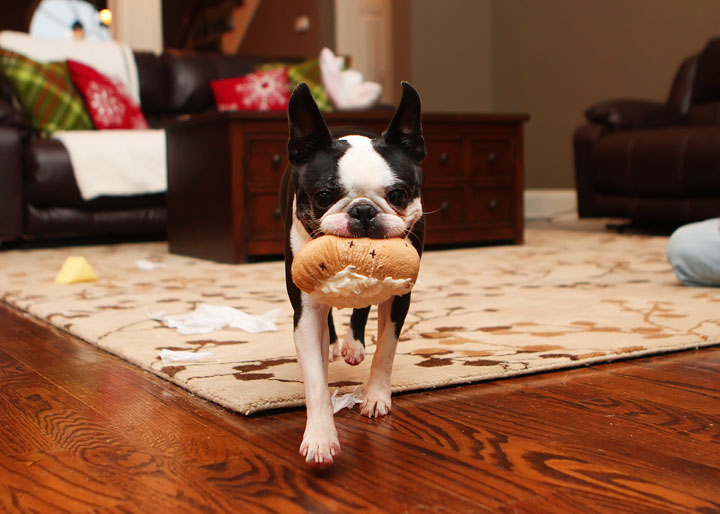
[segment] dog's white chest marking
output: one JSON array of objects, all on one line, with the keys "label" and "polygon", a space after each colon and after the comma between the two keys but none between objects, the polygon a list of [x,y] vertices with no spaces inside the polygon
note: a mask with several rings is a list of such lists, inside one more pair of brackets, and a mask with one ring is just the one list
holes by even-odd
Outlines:
[{"label": "dog's white chest marking", "polygon": [[395,182],[395,177],[388,164],[380,154],[376,152],[372,145],[372,140],[367,137],[354,135],[356,136],[346,136],[340,139],[349,142],[350,147],[338,162],[339,181],[346,190],[356,194],[375,192],[389,187]]}]

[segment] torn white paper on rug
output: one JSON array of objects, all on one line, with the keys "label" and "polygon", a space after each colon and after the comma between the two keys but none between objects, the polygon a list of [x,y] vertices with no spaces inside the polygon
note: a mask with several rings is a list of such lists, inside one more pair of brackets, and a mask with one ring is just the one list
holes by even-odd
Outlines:
[{"label": "torn white paper on rug", "polygon": [[357,387],[353,392],[338,396],[338,390],[336,389],[331,396],[331,400],[333,407],[334,414],[345,408],[353,408],[355,404],[362,403],[362,399],[360,397],[361,393]]},{"label": "torn white paper on rug", "polygon": [[163,311],[148,314],[150,318],[166,323],[169,328],[176,328],[180,334],[206,334],[216,330],[221,330],[227,327],[240,329],[252,333],[268,332],[277,330],[276,321],[280,313],[280,309],[275,309],[263,315],[252,315],[239,310],[232,307],[206,304],[202,304],[189,314],[177,315],[168,315]]},{"label": "torn white paper on rug", "polygon": [[140,259],[135,261],[136,268],[142,271],[153,271],[151,270],[166,268],[166,265],[162,263],[150,261],[146,259]]},{"label": "torn white paper on rug", "polygon": [[168,364],[180,362],[194,362],[214,360],[218,361],[216,354],[210,351],[199,352],[185,351],[179,351],[167,349],[162,349],[159,355],[163,363],[164,364]]}]

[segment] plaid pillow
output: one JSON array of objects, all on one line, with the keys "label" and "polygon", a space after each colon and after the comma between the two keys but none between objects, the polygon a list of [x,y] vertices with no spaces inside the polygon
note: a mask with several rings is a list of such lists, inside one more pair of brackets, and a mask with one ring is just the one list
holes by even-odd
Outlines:
[{"label": "plaid pillow", "polygon": [[319,109],[324,112],[332,111],[332,106],[326,94],[323,86],[318,59],[311,59],[296,64],[278,63],[270,63],[259,66],[257,70],[264,71],[268,71],[279,67],[283,67],[287,69],[291,91],[301,82],[305,82],[309,86],[311,93],[317,104]]},{"label": "plaid pillow", "polygon": [[46,136],[58,130],[85,129],[93,129],[94,127],[82,99],[76,91],[70,76],[67,64],[63,62],[49,63],[40,63],[16,53],[0,49],[0,71],[11,83],[17,99],[30,117],[35,128]]}]

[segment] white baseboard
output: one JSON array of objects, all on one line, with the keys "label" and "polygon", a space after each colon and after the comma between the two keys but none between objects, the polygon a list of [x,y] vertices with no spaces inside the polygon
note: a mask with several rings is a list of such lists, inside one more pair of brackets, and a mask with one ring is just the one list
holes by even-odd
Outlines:
[{"label": "white baseboard", "polygon": [[562,214],[570,214],[577,211],[576,192],[574,189],[526,189],[524,192],[524,216],[526,220],[547,220]]}]

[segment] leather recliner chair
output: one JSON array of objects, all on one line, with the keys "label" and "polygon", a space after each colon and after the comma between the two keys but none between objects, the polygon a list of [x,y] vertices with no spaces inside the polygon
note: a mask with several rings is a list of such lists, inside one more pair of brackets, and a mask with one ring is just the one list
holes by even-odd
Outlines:
[{"label": "leather recliner chair", "polygon": [[688,57],[678,69],[667,100],[663,102],[636,100],[613,100],[597,103],[585,112],[588,123],[576,129],[573,140],[576,184],[579,216],[628,218],[635,224],[675,226],[720,215],[720,37],[711,40],[699,54]]},{"label": "leather recliner chair", "polygon": [[[165,194],[98,198],[87,202],[82,199],[75,180],[68,152],[60,141],[41,138],[33,131],[29,119],[16,105],[10,84],[0,75],[0,241],[29,240],[100,236],[161,237],[166,227]],[[149,53],[135,52],[140,87],[141,107],[151,128],[162,128],[179,116],[214,111],[215,103],[210,80],[240,76],[251,72],[263,59],[252,57],[211,54],[169,53],[159,56]]]}]

